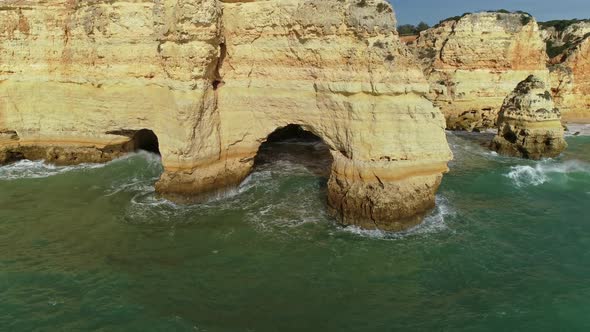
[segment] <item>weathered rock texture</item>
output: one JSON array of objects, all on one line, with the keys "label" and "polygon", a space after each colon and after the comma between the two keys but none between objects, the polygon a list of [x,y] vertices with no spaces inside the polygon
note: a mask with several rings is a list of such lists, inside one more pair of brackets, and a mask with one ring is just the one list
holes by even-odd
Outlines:
[{"label": "weathered rock texture", "polygon": [[4,161],[22,158],[43,158],[64,163],[108,160],[134,148],[137,130],[148,129],[156,133],[165,171],[155,188],[167,196],[201,195],[224,190],[241,182],[250,172],[259,146],[276,129],[294,123],[322,138],[330,146],[334,161],[329,182],[329,205],[342,222],[370,228],[402,229],[417,221],[415,217],[434,206],[434,196],[451,155],[445,139],[443,115],[425,98],[429,86],[408,51],[401,44],[395,30],[396,22],[390,5],[381,0],[284,0],[268,1],[164,0],[141,1],[83,0],[44,1],[4,0],[0,14],[0,159]]},{"label": "weathered rock texture", "polygon": [[590,34],[584,38],[578,39],[561,54],[552,59],[553,64],[550,68],[551,74],[551,91],[557,107],[562,110],[564,121],[571,122],[590,122]]},{"label": "weathered rock texture", "polygon": [[564,136],[564,130],[561,124],[560,111],[555,107],[550,93],[542,80],[531,75],[517,86],[515,90],[506,98],[499,114],[498,125],[498,133],[492,141],[491,148],[502,154],[532,159],[539,159],[543,157],[554,157],[560,154],[567,146]]},{"label": "weathered rock texture", "polygon": [[546,65],[545,43],[541,37],[536,21],[530,15],[517,13],[499,13],[485,12],[483,13],[469,14],[442,22],[437,26],[421,33],[420,37],[411,46],[416,56],[421,62],[431,86],[430,99],[441,108],[446,118],[448,128],[458,130],[477,130],[495,127],[498,112],[504,99],[512,90],[516,84],[532,74],[547,80],[549,75]]},{"label": "weathered rock texture", "polygon": [[556,25],[551,24],[553,21],[540,23],[541,33],[547,44],[547,51],[550,58],[553,58],[557,56],[562,56],[570,49],[590,34],[590,21],[578,21],[573,20],[569,21],[557,21],[560,23]]}]

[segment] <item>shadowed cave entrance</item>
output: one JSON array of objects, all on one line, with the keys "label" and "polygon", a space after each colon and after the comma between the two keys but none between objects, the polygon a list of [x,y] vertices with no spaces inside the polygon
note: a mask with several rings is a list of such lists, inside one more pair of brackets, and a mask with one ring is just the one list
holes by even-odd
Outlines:
[{"label": "shadowed cave entrance", "polygon": [[130,151],[137,151],[141,150],[156,154],[161,155],[159,147],[159,142],[157,137],[155,133],[151,130],[146,129],[142,129],[134,133],[131,140],[127,144],[127,149]]},{"label": "shadowed cave entrance", "polygon": [[[279,128],[269,135],[266,141],[261,145],[255,158],[254,169],[255,172],[269,167],[289,173],[288,165],[301,166],[318,178],[323,197],[325,199],[325,189],[330,175],[330,171],[333,160],[329,147],[321,138],[309,131],[305,130],[299,125],[292,124],[285,127]],[[281,168],[282,164],[287,167]]]}]

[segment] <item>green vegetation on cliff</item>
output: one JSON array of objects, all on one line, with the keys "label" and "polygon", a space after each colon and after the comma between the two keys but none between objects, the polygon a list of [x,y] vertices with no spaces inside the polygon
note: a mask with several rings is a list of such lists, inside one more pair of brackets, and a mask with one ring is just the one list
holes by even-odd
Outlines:
[{"label": "green vegetation on cliff", "polygon": [[[488,10],[480,12],[482,13],[495,13],[499,14],[497,15],[498,20],[504,19],[501,14],[521,14],[521,21],[522,25],[528,24],[533,18],[532,14],[522,11],[518,10],[513,12],[505,9],[498,9],[496,10]],[[459,16],[455,16],[444,19],[439,22],[435,27],[439,26],[446,22],[453,21],[457,21],[470,14],[475,14],[470,12],[466,12]]]},{"label": "green vegetation on cliff", "polygon": [[430,27],[428,24],[424,22],[420,22],[417,26],[415,26],[411,24],[407,24],[398,26],[398,31],[400,35],[405,36],[413,35],[417,35],[422,31],[429,29]]},{"label": "green vegetation on cliff", "polygon": [[568,20],[555,20],[543,22],[539,22],[539,26],[543,29],[555,28],[556,31],[560,32],[565,30],[566,29],[570,26],[577,23],[584,22],[590,22],[590,19],[572,19]]},{"label": "green vegetation on cliff", "polygon": [[554,41],[550,40],[547,40],[546,43],[547,55],[551,58],[553,58],[562,53],[573,46],[571,43],[566,43],[562,45],[556,46],[554,45]]}]

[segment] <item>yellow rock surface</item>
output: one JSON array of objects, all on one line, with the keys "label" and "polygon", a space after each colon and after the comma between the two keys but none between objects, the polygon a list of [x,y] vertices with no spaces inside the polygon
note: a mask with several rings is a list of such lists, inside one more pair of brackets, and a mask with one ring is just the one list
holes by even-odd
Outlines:
[{"label": "yellow rock surface", "polygon": [[560,111],[555,107],[550,93],[542,80],[531,75],[517,86],[514,90],[505,100],[499,114],[498,125],[498,132],[492,141],[491,148],[502,154],[538,160],[544,157],[556,157],[568,146],[564,138],[564,131],[561,121]]},{"label": "yellow rock surface", "polygon": [[557,58],[559,63],[550,67],[551,71],[551,80],[552,94],[555,100],[556,105],[562,112],[564,121],[569,122],[590,122],[590,35],[579,41],[570,49]]},{"label": "yellow rock surface", "polygon": [[137,130],[148,129],[156,133],[165,171],[156,186],[158,192],[171,197],[197,196],[227,189],[240,183],[251,171],[258,148],[275,129],[294,123],[324,139],[334,156],[328,196],[330,208],[342,223],[366,227],[399,230],[418,222],[417,216],[434,206],[434,196],[451,155],[444,133],[444,117],[426,98],[430,88],[421,71],[397,36],[393,11],[385,1],[319,0],[231,1],[203,0],[122,1],[35,1],[13,0],[4,1],[0,16],[0,158],[5,161],[32,156],[68,163],[114,158],[129,150]]},{"label": "yellow rock surface", "polygon": [[433,28],[423,32],[411,46],[415,54],[421,62],[431,86],[430,99],[434,101],[435,105],[440,107],[445,115],[448,129],[475,130],[495,127],[498,112],[504,99],[520,81],[532,74],[545,80],[549,81],[549,73],[546,67],[545,45],[536,22],[533,18],[525,14],[485,12],[465,15],[460,18],[444,22]]}]

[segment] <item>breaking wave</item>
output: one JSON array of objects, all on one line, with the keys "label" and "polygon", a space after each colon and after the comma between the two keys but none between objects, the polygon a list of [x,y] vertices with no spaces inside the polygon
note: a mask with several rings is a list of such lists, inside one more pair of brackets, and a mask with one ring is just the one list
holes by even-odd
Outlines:
[{"label": "breaking wave", "polygon": [[518,187],[535,186],[541,185],[551,180],[555,176],[560,176],[576,173],[590,173],[590,165],[580,161],[572,160],[561,162],[557,162],[550,160],[542,161],[532,166],[530,165],[520,165],[510,167],[510,171],[505,176],[512,180],[513,184]]},{"label": "breaking wave", "polygon": [[247,177],[236,187],[213,194],[204,201],[178,204],[163,197],[158,196],[153,185],[158,177],[127,178],[123,181],[112,185],[112,191],[106,195],[114,195],[122,192],[126,192],[132,195],[131,200],[126,212],[126,221],[133,223],[155,223],[182,218],[196,220],[192,217],[205,217],[223,211],[234,211],[238,209],[244,212],[244,221],[251,223],[257,230],[264,231],[295,227],[311,222],[316,222],[327,219],[323,210],[324,201],[309,193],[317,192],[317,181],[304,181],[293,188],[288,182],[303,177],[314,177],[313,173],[304,166],[288,161],[281,160],[276,162],[259,167]]}]

